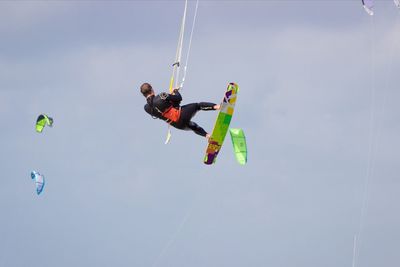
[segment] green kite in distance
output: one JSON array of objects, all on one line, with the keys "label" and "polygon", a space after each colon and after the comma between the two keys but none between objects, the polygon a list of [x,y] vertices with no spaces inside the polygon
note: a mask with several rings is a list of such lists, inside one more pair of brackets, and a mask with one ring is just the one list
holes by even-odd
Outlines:
[{"label": "green kite in distance", "polygon": [[36,123],[36,131],[39,133],[41,133],[46,125],[52,127],[53,123],[53,119],[44,114],[42,114],[38,116]]},{"label": "green kite in distance", "polygon": [[241,129],[231,128],[229,129],[235,154],[237,160],[239,164],[244,165],[247,163],[247,150],[246,139],[244,133],[245,132]]}]

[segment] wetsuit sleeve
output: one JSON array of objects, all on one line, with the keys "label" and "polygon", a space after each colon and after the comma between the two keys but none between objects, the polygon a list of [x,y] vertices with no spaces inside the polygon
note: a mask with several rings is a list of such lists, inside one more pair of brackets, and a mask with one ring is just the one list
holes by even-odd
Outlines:
[{"label": "wetsuit sleeve", "polygon": [[148,114],[153,116],[151,110],[151,108],[149,104],[146,104],[144,107],[144,109]]},{"label": "wetsuit sleeve", "polygon": [[168,94],[168,96],[166,100],[167,100],[174,104],[178,104],[179,105],[182,100],[182,97],[180,93],[176,90],[175,89],[174,94]]}]

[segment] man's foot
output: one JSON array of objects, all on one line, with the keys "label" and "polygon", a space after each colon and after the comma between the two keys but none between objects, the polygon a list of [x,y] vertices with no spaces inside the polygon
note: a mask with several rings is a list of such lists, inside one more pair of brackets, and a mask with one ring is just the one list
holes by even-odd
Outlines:
[{"label": "man's foot", "polygon": [[214,105],[213,109],[215,110],[219,110],[220,109],[220,105]]}]

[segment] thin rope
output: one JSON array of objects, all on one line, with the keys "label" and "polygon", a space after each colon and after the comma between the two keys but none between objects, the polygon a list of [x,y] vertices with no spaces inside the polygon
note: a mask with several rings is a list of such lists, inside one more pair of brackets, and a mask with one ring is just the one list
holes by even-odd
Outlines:
[{"label": "thin rope", "polygon": [[[160,252],[151,266],[153,267],[157,266],[160,260],[175,242],[178,236],[184,228],[196,207],[196,206],[199,201],[199,193],[193,197],[191,204],[187,209],[183,218],[178,226],[164,246]],[[216,181],[213,179],[207,179],[209,180],[205,180],[205,182],[202,186],[206,189],[202,189],[207,192],[210,190],[206,190],[212,186],[210,185]]]},{"label": "thin rope", "polygon": [[180,31],[176,53],[175,60],[172,66],[173,66],[173,70],[170,82],[169,90],[171,94],[174,85],[176,88],[178,85],[179,74],[180,64],[182,52],[183,43],[185,26],[186,22],[187,4],[187,0],[185,0],[185,4],[184,11],[182,19]]},{"label": "thin rope", "polygon": [[[358,231],[359,239],[361,239],[361,235],[363,230],[364,224],[363,220],[367,209],[367,205],[369,201],[370,195],[370,184],[372,183],[373,177],[375,170],[375,161],[374,152],[379,152],[380,142],[382,134],[383,123],[382,120],[384,118],[386,111],[386,107],[388,95],[387,89],[389,85],[388,79],[386,79],[383,88],[382,87],[383,98],[380,110],[380,120],[377,120],[376,124],[377,126],[375,138],[371,138],[371,131],[370,134],[370,150],[368,156],[368,163],[367,170],[365,188],[364,186],[362,209],[361,209],[359,229]],[[389,61],[386,72],[390,78],[393,71],[393,66],[394,56],[392,55],[398,46],[397,37],[395,41],[391,42],[391,47],[390,52]],[[376,88],[375,87],[375,72],[374,57],[376,49],[374,45],[375,43],[373,39],[371,45],[372,79],[372,94],[375,95]],[[353,252],[353,267],[357,266],[356,265],[356,258],[359,257],[359,248],[357,248],[357,235],[355,235],[354,245]],[[375,113],[373,105],[373,98],[371,95],[371,125],[373,126],[375,119]],[[371,18],[371,24],[372,38],[375,36],[375,26]],[[399,29],[400,16],[396,17],[395,29]],[[373,127],[370,128],[373,130]]]},{"label": "thin rope", "polygon": [[179,56],[177,62],[178,62],[177,73],[176,71],[175,87],[179,86],[178,85],[178,83],[180,68],[181,60],[183,44],[185,28],[186,21],[187,5],[187,0],[185,0],[185,5],[183,18],[182,20],[180,41],[179,48]]},{"label": "thin rope", "polygon": [[[187,6],[187,0],[185,0],[185,4],[184,13],[182,20],[178,44],[175,61],[173,65],[173,72],[171,77],[169,89],[170,93],[172,93],[173,87],[178,88],[179,80],[179,76],[181,61],[183,44],[185,27],[186,22]],[[196,20],[199,0],[197,0],[192,25],[191,31],[189,39],[189,43],[186,57],[183,75],[179,88],[183,88],[186,76],[188,63],[191,49],[191,47]],[[169,143],[172,136],[171,130],[171,126],[168,124],[167,135],[166,139],[164,143],[167,144]]]},{"label": "thin rope", "polygon": [[190,208],[186,211],[185,215],[182,220],[178,227],[169,239],[165,246],[163,248],[160,253],[156,258],[152,265],[152,267],[158,266],[157,265],[159,261],[164,255],[168,249],[172,246],[180,232],[181,232],[189,218],[193,209],[193,207],[188,207]]},{"label": "thin rope", "polygon": [[[171,94],[174,86],[176,88],[178,85],[179,74],[181,57],[182,53],[184,34],[185,26],[186,22],[187,4],[187,0],[185,0],[184,12],[183,14],[180,31],[175,59],[175,61],[172,66],[173,66],[173,70],[172,75],[170,79],[169,90]],[[171,131],[171,127],[172,126],[168,125],[167,134],[166,140],[165,140],[164,144],[168,144],[170,140],[172,135]]]},{"label": "thin rope", "polygon": [[[374,39],[375,33],[373,15],[370,19],[371,39],[371,51],[370,55],[371,65],[371,86],[370,109],[369,130],[369,134],[367,162],[366,174],[365,174],[362,204],[360,214],[358,231],[356,236],[358,237],[359,243],[361,243],[362,237],[361,235],[363,231],[364,225],[364,219],[367,207],[368,200],[370,191],[370,184],[372,179],[375,159],[374,154],[374,146],[376,142],[376,137],[374,129],[375,123],[375,96],[376,92],[375,85],[375,50]],[[353,261],[355,267],[359,257],[360,251],[360,247],[356,247],[355,258]]]},{"label": "thin rope", "polygon": [[197,15],[199,0],[197,0],[196,3],[196,5],[194,15],[189,41],[188,49],[186,57],[186,60],[184,68],[184,73],[181,82],[180,86],[181,90],[183,88],[187,72],[187,67],[188,65],[191,48],[192,40],[195,26]]},{"label": "thin rope", "polygon": [[357,235],[354,235],[353,246],[353,256],[352,267],[355,267],[356,265],[356,259],[357,243]]}]

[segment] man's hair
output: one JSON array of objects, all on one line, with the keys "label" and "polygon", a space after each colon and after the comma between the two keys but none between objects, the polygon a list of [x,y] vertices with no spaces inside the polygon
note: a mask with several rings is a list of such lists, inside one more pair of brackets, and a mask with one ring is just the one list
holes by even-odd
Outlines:
[{"label": "man's hair", "polygon": [[152,93],[152,86],[148,83],[143,83],[140,88],[140,90],[143,95],[144,96],[146,97]]}]

